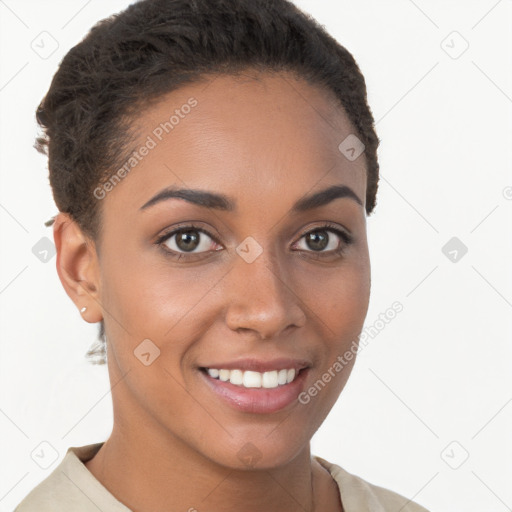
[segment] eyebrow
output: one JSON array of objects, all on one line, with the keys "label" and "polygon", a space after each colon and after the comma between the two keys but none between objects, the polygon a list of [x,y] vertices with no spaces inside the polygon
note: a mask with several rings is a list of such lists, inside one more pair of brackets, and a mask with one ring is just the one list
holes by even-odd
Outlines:
[{"label": "eyebrow", "polygon": [[[156,204],[168,199],[178,198],[202,207],[225,211],[232,211],[236,210],[236,201],[223,194],[194,189],[182,189],[173,187],[169,187],[159,192],[143,205],[139,210],[144,210]],[[328,204],[334,200],[340,198],[348,198],[354,201],[361,206],[363,205],[361,200],[351,188],[345,185],[334,185],[323,190],[299,199],[293,206],[291,211],[297,213],[320,207]]]}]

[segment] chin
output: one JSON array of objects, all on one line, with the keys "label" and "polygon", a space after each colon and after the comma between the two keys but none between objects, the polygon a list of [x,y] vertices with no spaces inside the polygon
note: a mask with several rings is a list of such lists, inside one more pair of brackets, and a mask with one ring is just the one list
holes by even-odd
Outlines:
[{"label": "chin", "polygon": [[203,454],[215,463],[230,469],[241,470],[268,470],[284,466],[294,460],[300,453],[309,448],[309,439],[305,439],[300,443],[296,436],[292,436],[287,432],[282,435],[269,434],[270,429],[265,429],[259,435],[239,436],[235,439],[229,438],[228,442],[222,445],[217,445],[213,451],[211,443],[208,448]]}]

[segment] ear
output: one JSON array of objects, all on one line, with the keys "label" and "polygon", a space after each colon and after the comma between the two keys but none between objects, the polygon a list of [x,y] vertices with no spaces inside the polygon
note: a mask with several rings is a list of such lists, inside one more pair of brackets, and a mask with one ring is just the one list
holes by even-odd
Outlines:
[{"label": "ear", "polygon": [[100,299],[100,277],[98,257],[94,241],[84,234],[78,225],[68,214],[60,212],[55,218],[53,232],[57,255],[56,261],[57,271],[61,282],[66,292],[79,310],[86,309],[81,315],[87,322],[94,323],[101,321],[103,317]]}]

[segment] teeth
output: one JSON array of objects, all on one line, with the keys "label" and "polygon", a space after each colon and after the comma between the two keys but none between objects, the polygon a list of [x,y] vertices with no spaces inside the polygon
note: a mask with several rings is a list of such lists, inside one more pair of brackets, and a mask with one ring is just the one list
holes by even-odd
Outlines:
[{"label": "teeth", "polygon": [[286,369],[270,371],[262,373],[248,370],[244,371],[237,369],[232,370],[222,369],[208,368],[207,371],[210,376],[225,382],[229,381],[232,384],[248,388],[273,388],[290,383],[296,378],[296,369]]},{"label": "teeth", "polygon": [[219,379],[222,381],[228,381],[230,377],[230,371],[225,369],[218,370],[219,372]]},{"label": "teeth", "polygon": [[234,384],[235,385],[242,385],[244,377],[242,371],[238,370],[232,370],[230,373],[230,383]]},{"label": "teeth", "polygon": [[278,386],[278,372],[276,371],[268,371],[270,372],[265,372],[263,375],[262,382],[262,386],[266,388],[274,388]]},{"label": "teeth", "polygon": [[[262,374],[258,372],[252,371],[244,371],[243,374],[243,386],[249,388],[260,388],[262,384]],[[238,370],[232,370],[232,372],[236,372]]]}]

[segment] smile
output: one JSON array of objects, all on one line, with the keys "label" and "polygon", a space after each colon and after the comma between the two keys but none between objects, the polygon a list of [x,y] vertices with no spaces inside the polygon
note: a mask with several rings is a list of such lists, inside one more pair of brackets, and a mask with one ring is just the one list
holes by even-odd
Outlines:
[{"label": "smile", "polygon": [[298,396],[303,390],[310,368],[285,368],[261,372],[250,370],[200,367],[199,375],[209,391],[215,397],[231,407],[243,412],[264,414],[275,413],[292,406],[297,403]]},{"label": "smile", "polygon": [[269,371],[265,372],[260,372],[247,370],[235,369],[230,370],[228,369],[204,368],[210,377],[225,382],[229,381],[232,385],[248,388],[264,388],[268,389],[273,388],[291,383],[295,379],[298,374],[294,368]]}]

